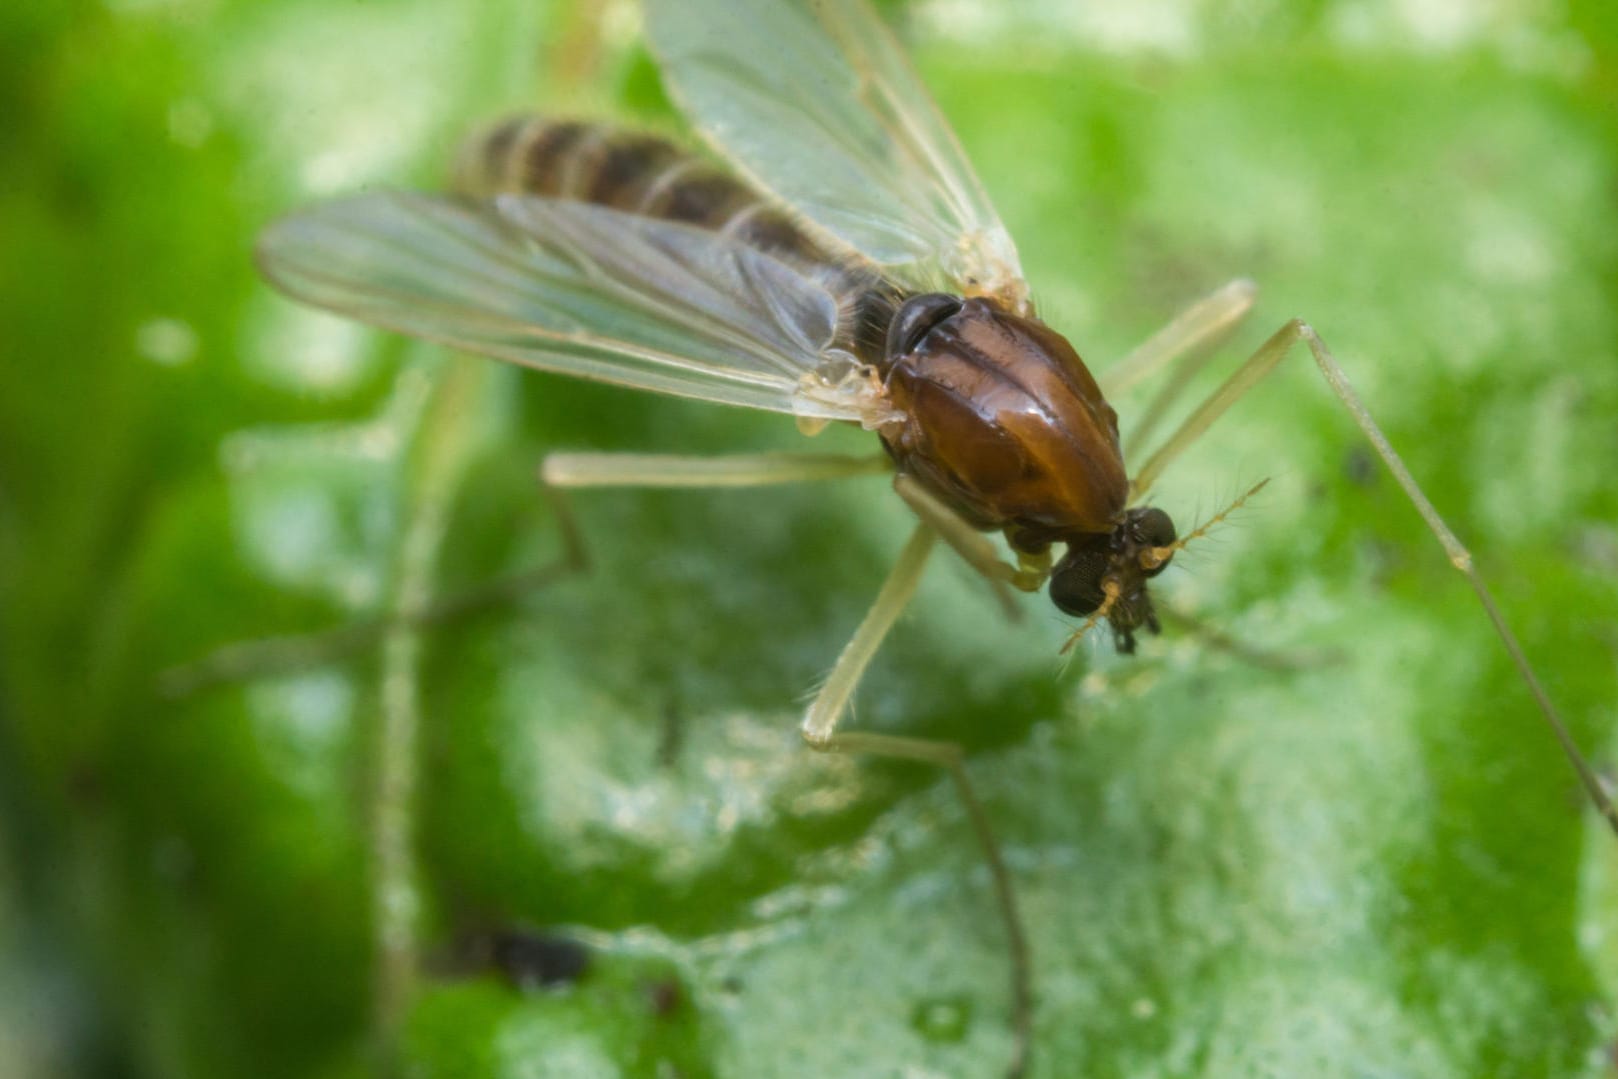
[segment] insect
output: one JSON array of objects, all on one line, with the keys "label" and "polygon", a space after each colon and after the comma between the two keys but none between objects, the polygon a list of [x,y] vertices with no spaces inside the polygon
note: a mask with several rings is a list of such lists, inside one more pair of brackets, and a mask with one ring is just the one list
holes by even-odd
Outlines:
[{"label": "insect", "polygon": [[[1617,820],[1598,783],[1572,747],[1462,548],[1412,480],[1312,328],[1287,323],[1131,472],[1120,453],[1117,417],[1079,353],[1036,314],[1013,245],[957,143],[887,29],[863,4],[840,0],[807,7],[771,0],[740,9],[656,1],[646,4],[647,33],[675,99],[724,160],[722,166],[658,137],[563,121],[510,120],[475,141],[459,163],[456,195],[374,194],[314,207],[273,225],[259,247],[264,272],[291,296],[365,321],[536,368],[789,415],[808,431],[837,421],[867,428],[883,450],[877,459],[752,455],[706,460],[567,454],[547,459],[544,477],[558,487],[756,485],[885,469],[919,521],[898,562],[803,719],[810,746],[927,760],[947,768],[960,786],[992,867],[1012,952],[1017,1071],[1025,1055],[1033,991],[1008,877],[953,746],[843,730],[839,725],[870,658],[907,603],[938,538],[993,582],[1048,594],[1059,610],[1109,630],[1120,652],[1159,628],[1150,583],[1200,530],[1181,537],[1167,513],[1144,503],[1159,476],[1248,389],[1300,343],[1476,591],[1603,814]],[[1202,353],[1251,308],[1253,289],[1240,281],[1209,295],[1108,375],[1115,381],[1146,377],[1181,356]]]}]

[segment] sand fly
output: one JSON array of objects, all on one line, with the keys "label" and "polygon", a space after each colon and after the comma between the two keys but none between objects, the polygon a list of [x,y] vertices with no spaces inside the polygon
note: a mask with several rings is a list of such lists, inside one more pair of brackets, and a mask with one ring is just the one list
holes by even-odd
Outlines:
[{"label": "sand fly", "polygon": [[[1160,628],[1150,582],[1222,515],[1184,534],[1147,497],[1166,467],[1299,344],[1471,585],[1597,807],[1617,829],[1618,816],[1563,728],[1465,551],[1405,469],[1323,342],[1304,321],[1287,322],[1131,470],[1121,457],[1118,417],[1076,349],[1035,311],[1014,245],[952,132],[890,32],[863,0],[645,0],[645,31],[669,92],[713,156],[657,135],[564,119],[520,116],[487,129],[461,152],[451,194],[376,192],[314,206],[278,221],[263,234],[257,257],[265,275],[292,297],[372,324],[537,369],[790,416],[807,435],[836,422],[866,429],[882,451],[867,457],[761,454],[714,458],[560,453],[543,462],[543,480],[554,487],[759,485],[885,471],[917,522],[870,610],[809,705],[800,729],[810,747],[935,762],[953,775],[990,866],[1011,955],[1015,1074],[1024,1068],[1033,997],[1029,962],[1009,876],[953,744],[839,729],[857,682],[912,594],[938,539],[998,587],[1041,591],[1084,632],[1105,630],[1121,653]],[[1252,307],[1254,286],[1238,280],[1199,301],[1104,376],[1110,388],[1140,381],[1181,358],[1205,355]]]}]

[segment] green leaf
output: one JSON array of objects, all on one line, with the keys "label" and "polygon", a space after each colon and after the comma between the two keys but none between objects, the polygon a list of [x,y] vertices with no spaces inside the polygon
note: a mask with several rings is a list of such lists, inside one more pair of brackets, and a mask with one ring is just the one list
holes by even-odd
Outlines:
[{"label": "green leaf", "polygon": [[[347,1077],[390,1061],[419,1076],[996,1075],[1010,1054],[1008,954],[985,864],[951,784],[928,769],[806,753],[794,731],[802,700],[851,633],[907,533],[906,513],[878,479],[767,491],[578,493],[591,568],[450,621],[378,631],[391,615],[556,562],[563,545],[533,469],[554,448],[711,453],[806,446],[782,420],[463,361],[295,308],[254,279],[251,238],[274,214],[338,190],[436,184],[462,130],[507,108],[608,109],[638,123],[672,120],[628,23],[565,5],[122,0],[0,13],[0,75],[11,110],[0,136],[0,312],[0,786],[7,888],[0,919],[0,1072]],[[942,557],[862,686],[852,727],[959,741],[1011,868],[1034,956],[1036,1075],[1605,1075],[1614,1031],[1613,848],[1468,588],[1302,354],[1253,393],[1172,469],[1153,497],[1186,530],[1268,476],[1260,495],[1176,560],[1157,592],[1210,630],[1175,625],[1130,660],[1087,645],[1065,671],[1056,653],[1068,630],[1040,596],[1010,625],[982,584]],[[1618,356],[1614,16],[1599,3],[1511,16],[1485,6],[1331,3],[1250,6],[1239,21],[1192,5],[1008,8],[980,1],[900,9],[922,66],[1019,241],[1041,311],[1101,370],[1197,296],[1238,275],[1263,285],[1256,315],[1184,399],[1194,401],[1290,316],[1311,321],[1476,561],[1573,732],[1599,768],[1610,761],[1618,674]],[[590,954],[579,976],[515,963],[508,943],[574,941]],[[811,448],[865,452],[869,435],[833,430]],[[1126,435],[1148,398],[1117,400]]]}]

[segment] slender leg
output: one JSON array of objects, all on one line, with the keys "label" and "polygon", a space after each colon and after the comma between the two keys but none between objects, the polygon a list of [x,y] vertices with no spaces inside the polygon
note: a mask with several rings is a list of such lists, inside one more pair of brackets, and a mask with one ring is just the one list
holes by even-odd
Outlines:
[{"label": "slender leg", "polygon": [[802,724],[802,735],[811,746],[822,749],[833,733],[858,682],[883,639],[914,594],[936,537],[934,532],[927,524],[918,524],[870,610],[841,654],[810,705]]},{"label": "slender leg", "polygon": [[1298,649],[1276,650],[1255,646],[1234,636],[1187,610],[1160,598],[1153,598],[1158,613],[1181,630],[1199,638],[1211,649],[1227,653],[1241,661],[1262,669],[1278,672],[1299,671],[1342,660],[1341,652],[1325,649]]},{"label": "slender leg", "polygon": [[1131,502],[1137,502],[1146,495],[1166,467],[1198,438],[1235,402],[1277,366],[1301,337],[1300,329],[1305,325],[1295,319],[1273,335],[1219,387],[1197,407],[1148,459],[1132,480]]},{"label": "slender leg", "polygon": [[[863,753],[935,764],[948,770],[963,801],[990,870],[1011,953],[1014,1034],[1017,1042],[1009,1075],[1021,1076],[1028,1053],[1032,1016],[1031,978],[1026,942],[1009,875],[997,843],[965,769],[960,748],[950,743],[865,733],[837,733],[837,727],[859,681],[881,643],[912,598],[938,535],[934,528],[947,529],[946,536],[969,535],[1008,575],[1018,572],[995,559],[992,546],[949,511],[921,492],[929,507],[902,552],[872,606],[808,708],[800,730],[806,742],[818,751]],[[892,465],[885,457],[846,457],[800,454],[761,454],[721,458],[653,457],[635,455],[567,454],[548,457],[542,467],[543,482],[558,487],[607,486],[705,487],[746,486],[804,481],[889,471]],[[985,570],[991,580],[1011,579]],[[895,483],[903,495],[908,486]]]},{"label": "slender leg", "polygon": [[860,753],[937,765],[949,772],[964,805],[987,864],[1007,938],[1011,969],[1013,1052],[1006,1074],[1011,1079],[1018,1079],[1026,1070],[1031,1048],[1033,1003],[1032,974],[1028,946],[1011,878],[985,810],[972,786],[960,746],[949,742],[858,732],[833,733],[825,744],[813,747],[826,752]]},{"label": "slender leg", "polygon": [[1206,354],[1230,332],[1252,308],[1258,288],[1251,280],[1238,279],[1230,282],[1191,305],[1139,347],[1100,375],[1099,381],[1107,398],[1115,397],[1143,381],[1179,357]]},{"label": "slender leg", "polygon": [[311,633],[264,638],[223,645],[199,659],[165,669],[158,674],[154,684],[160,696],[177,700],[218,686],[253,678],[270,677],[336,661],[373,647],[387,632],[402,628],[426,629],[446,625],[507,603],[588,568],[588,552],[572,514],[560,491],[542,486],[542,492],[554,509],[563,549],[559,557],[550,563],[417,606]]},{"label": "slender leg", "polygon": [[964,804],[990,871],[1010,950],[1015,1048],[1008,1075],[1015,1077],[1023,1074],[1029,1051],[1032,1017],[1031,973],[1026,940],[1010,877],[984,810],[965,770],[961,748],[953,743],[859,732],[838,732],[836,728],[858,682],[880,644],[914,594],[937,536],[928,522],[919,523],[874,602],[806,712],[800,731],[810,747],[822,752],[862,753],[933,764],[949,771]]},{"label": "slender leg", "polygon": [[1275,369],[1299,342],[1305,343],[1325,381],[1377,453],[1445,551],[1452,565],[1466,577],[1518,672],[1527,685],[1543,717],[1599,812],[1618,835],[1618,812],[1595,773],[1578,748],[1475,567],[1472,558],[1429,501],[1349,383],[1346,374],[1310,325],[1294,318],[1273,335],[1229,379],[1203,402],[1150,458],[1132,483],[1132,502],[1141,498],[1169,465],[1264,375]]},{"label": "slender leg", "polygon": [[598,486],[727,487],[785,483],[879,473],[892,469],[885,456],[771,453],[708,457],[604,453],[600,454],[552,454],[541,466],[541,491],[555,511],[564,551],[556,562],[418,606],[308,634],[267,638],[224,645],[200,659],[164,670],[155,680],[158,694],[172,699],[188,696],[222,684],[290,672],[341,659],[374,646],[388,631],[403,626],[422,628],[441,625],[505,603],[588,568],[587,549],[561,489]]},{"label": "slender leg", "polygon": [[558,453],[547,456],[541,466],[542,481],[551,487],[599,487],[715,488],[757,486],[840,478],[891,471],[891,462],[883,455],[862,456],[796,453],[762,453],[710,457],[616,453]]},{"label": "slender leg", "polygon": [[1158,426],[1198,372],[1214,357],[1217,348],[1251,310],[1257,289],[1250,281],[1238,280],[1208,296],[1177,318],[1147,345],[1161,341],[1165,357],[1179,355],[1178,361],[1128,431],[1124,449],[1128,459],[1139,447],[1150,444]]},{"label": "slender leg", "polygon": [[971,566],[991,581],[1000,581],[1026,592],[1038,591],[1049,574],[1049,558],[1023,556],[1020,566],[1013,566],[1001,559],[998,552],[987,536],[978,531],[908,476],[900,474],[895,476],[893,483],[895,490],[920,518],[937,533]]}]

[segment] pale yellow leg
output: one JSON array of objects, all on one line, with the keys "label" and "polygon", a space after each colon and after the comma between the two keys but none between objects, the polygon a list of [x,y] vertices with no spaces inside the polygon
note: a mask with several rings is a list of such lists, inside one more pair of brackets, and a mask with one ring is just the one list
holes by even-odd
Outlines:
[{"label": "pale yellow leg", "polygon": [[1161,422],[1195,377],[1215,355],[1217,348],[1251,310],[1257,290],[1250,281],[1240,280],[1228,285],[1195,304],[1149,343],[1161,341],[1165,356],[1178,356],[1179,360],[1143,410],[1129,426],[1125,434],[1124,448],[1126,459],[1131,459],[1139,448],[1150,444]]},{"label": "pale yellow leg", "polygon": [[858,682],[882,641],[913,595],[937,535],[927,524],[920,524],[916,528],[866,616],[842,652],[807,710],[802,726],[803,737],[812,747],[823,748],[837,726]]},{"label": "pale yellow leg", "polygon": [[991,581],[1002,581],[1026,592],[1038,591],[1049,574],[1049,556],[1023,556],[1016,567],[1003,560],[991,540],[968,523],[909,476],[901,473],[895,476],[893,483],[895,490],[924,523],[932,528],[971,566]]},{"label": "pale yellow leg", "polygon": [[623,487],[692,488],[744,487],[814,481],[889,472],[893,467],[886,455],[849,455],[790,453],[767,453],[712,456],[656,455],[623,453],[555,453],[546,457],[541,467],[542,482],[553,487],[576,488]]},{"label": "pale yellow leg", "polygon": [[1168,324],[1122,360],[1107,368],[1097,379],[1108,398],[1115,397],[1146,380],[1177,359],[1189,355],[1205,354],[1226,337],[1252,308],[1257,292],[1257,286],[1250,280],[1237,278],[1194,303],[1179,314]]},{"label": "pale yellow leg", "polygon": [[1015,1051],[1007,1074],[1019,1077],[1025,1069],[1030,1043],[1032,1016],[1031,972],[1025,935],[1008,871],[985,813],[965,770],[961,748],[953,743],[859,732],[838,732],[837,728],[857,685],[878,647],[914,594],[937,536],[930,524],[918,524],[874,602],[806,712],[800,731],[810,747],[823,752],[862,753],[933,764],[948,770],[963,801],[990,870],[1010,949]]},{"label": "pale yellow leg", "polygon": [[406,607],[382,617],[367,618],[307,634],[270,637],[224,644],[199,659],[161,670],[155,680],[156,691],[165,698],[180,699],[218,686],[250,679],[281,675],[339,660],[376,645],[388,631],[406,627],[422,629],[446,625],[537,591],[588,568],[588,552],[561,492],[542,487],[542,491],[554,510],[562,542],[562,555],[548,564],[443,597],[417,607]]},{"label": "pale yellow leg", "polygon": [[1464,574],[1547,723],[1591,799],[1614,832],[1618,835],[1618,813],[1602,784],[1578,748],[1477,570],[1469,553],[1436,511],[1353,389],[1344,371],[1310,325],[1295,318],[1275,333],[1230,378],[1202,403],[1147,461],[1132,483],[1132,501],[1137,501],[1148,492],[1158,476],[1250,388],[1279,365],[1297,343],[1304,342],[1330,389],[1353,419],[1445,551],[1453,566]]},{"label": "pale yellow leg", "polygon": [[558,562],[411,609],[307,634],[257,639],[224,645],[200,659],[161,671],[155,685],[163,697],[181,698],[221,684],[284,673],[334,661],[373,646],[394,627],[439,625],[545,587],[562,577],[585,570],[588,552],[561,491],[565,488],[629,486],[683,488],[758,486],[891,472],[891,462],[883,455],[854,455],[766,453],[706,457],[617,453],[561,453],[548,456],[541,466],[541,490],[554,507],[563,541],[563,554]]},{"label": "pale yellow leg", "polygon": [[817,749],[827,752],[860,753],[937,765],[947,770],[965,807],[989,870],[1007,939],[1011,970],[1012,1024],[1014,1039],[1013,1055],[1006,1072],[1008,1079],[1017,1079],[1025,1073],[1031,1050],[1033,1005],[1032,972],[1027,941],[1011,878],[986,812],[971,783],[960,746],[949,742],[859,732],[833,733]]},{"label": "pale yellow leg", "polygon": [[[964,766],[960,747],[950,743],[865,733],[837,733],[837,728],[859,682],[879,646],[913,596],[938,534],[932,521],[936,515],[947,529],[963,522],[940,506],[940,512],[923,516],[870,609],[807,709],[801,729],[805,742],[818,751],[863,753],[935,764],[948,770],[962,799],[988,865],[1008,938],[1012,972],[1013,1020],[1016,1046],[1008,1075],[1021,1076],[1027,1059],[1032,1019],[1031,977],[1026,942],[1009,875],[994,836]],[[736,487],[808,481],[890,471],[888,458],[800,454],[760,454],[710,458],[609,454],[554,454],[542,465],[542,481],[553,487]],[[985,537],[970,533],[981,544],[992,552]]]}]

